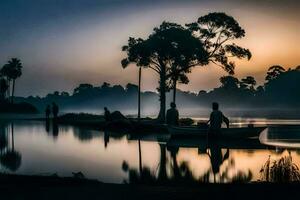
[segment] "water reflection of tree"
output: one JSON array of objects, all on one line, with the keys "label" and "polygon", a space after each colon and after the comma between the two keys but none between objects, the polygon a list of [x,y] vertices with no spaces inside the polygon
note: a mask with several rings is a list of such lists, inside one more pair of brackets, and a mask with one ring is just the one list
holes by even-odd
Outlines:
[{"label": "water reflection of tree", "polygon": [[[15,124],[11,123],[11,130],[10,128],[11,138],[11,146],[7,145],[7,148],[4,149],[4,151],[1,151],[0,159],[0,163],[6,168],[12,171],[16,171],[21,165],[21,154],[17,151],[15,150],[14,139],[14,125]],[[9,132],[8,130],[8,126],[7,125],[6,134]]]},{"label": "water reflection of tree", "polygon": [[2,153],[8,145],[7,131],[6,130],[5,124],[1,123],[0,124],[0,154],[2,154]]},{"label": "water reflection of tree", "polygon": [[[170,147],[166,148],[166,145],[160,143],[160,161],[157,174],[155,171],[151,171],[149,167],[142,167],[140,161],[140,170],[130,168],[129,164],[125,160],[123,163],[122,168],[124,172],[128,173],[128,182],[132,184],[157,184],[180,185],[188,185],[199,184],[205,182],[210,182],[210,178],[213,174],[214,178],[219,173],[219,182],[249,182],[252,178],[252,174],[250,170],[246,173],[239,171],[236,175],[232,176],[228,175],[232,167],[234,167],[234,160],[232,159],[229,161],[230,163],[220,175],[219,170],[216,166],[212,167],[206,171],[202,176],[196,177],[193,173],[188,163],[189,162],[184,161],[178,164],[177,160],[177,156],[179,149],[178,147]],[[166,155],[166,151],[169,151],[171,159],[171,162],[169,162]],[[167,169],[170,169],[170,175],[167,174]],[[226,156],[229,156],[229,152],[224,156],[227,160]],[[219,166],[224,162],[224,158],[222,161]],[[215,158],[211,157],[211,161]]]}]

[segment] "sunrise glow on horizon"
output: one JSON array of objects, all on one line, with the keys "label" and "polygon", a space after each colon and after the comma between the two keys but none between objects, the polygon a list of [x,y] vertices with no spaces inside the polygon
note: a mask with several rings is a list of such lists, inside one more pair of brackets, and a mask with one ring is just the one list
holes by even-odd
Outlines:
[{"label": "sunrise glow on horizon", "polygon": [[[199,17],[211,12],[217,11],[224,12],[234,17],[246,31],[246,37],[234,42],[250,49],[253,55],[250,61],[242,60],[237,62],[235,75],[239,78],[249,75],[254,76],[259,84],[263,83],[266,71],[272,65],[283,65],[286,69],[300,65],[300,48],[299,44],[300,26],[298,9],[299,3],[293,0],[289,0],[289,6],[285,6],[284,2],[276,0],[272,1],[226,1],[174,1],[170,4],[166,1],[155,1],[151,3],[144,1],[131,1],[77,0],[70,4],[66,0],[57,5],[48,0],[42,2],[34,0],[27,1],[13,0],[0,3],[2,10],[0,23],[1,27],[7,27],[0,30],[0,61],[2,66],[10,57],[18,57],[22,60],[25,70],[18,83],[17,94],[22,96],[35,95],[43,95],[56,90],[63,91],[72,91],[79,83],[88,83],[100,85],[105,81],[114,84],[120,84],[124,86],[127,82],[137,83],[137,67],[131,67],[123,70],[119,61],[125,56],[121,49],[130,36],[145,38],[151,33],[153,28],[157,26],[164,20],[183,24],[195,21]],[[197,92],[201,90],[210,90],[219,85],[219,78],[227,73],[217,66],[209,65],[209,66],[194,68],[188,85],[178,85],[179,89]],[[150,70],[143,70],[142,90],[156,90],[158,80],[156,75]]]}]

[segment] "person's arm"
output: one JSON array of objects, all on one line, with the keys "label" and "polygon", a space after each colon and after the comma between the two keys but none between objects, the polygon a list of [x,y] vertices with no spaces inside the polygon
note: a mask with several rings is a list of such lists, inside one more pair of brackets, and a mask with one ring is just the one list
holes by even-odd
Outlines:
[{"label": "person's arm", "polygon": [[211,112],[209,120],[206,122],[207,125],[210,124],[211,120],[212,122],[212,114]]},{"label": "person's arm", "polygon": [[176,125],[179,125],[179,112],[177,110],[176,115]]},{"label": "person's arm", "polygon": [[229,127],[229,123],[230,123],[228,118],[222,114],[223,120],[225,123],[227,127],[228,129]]}]

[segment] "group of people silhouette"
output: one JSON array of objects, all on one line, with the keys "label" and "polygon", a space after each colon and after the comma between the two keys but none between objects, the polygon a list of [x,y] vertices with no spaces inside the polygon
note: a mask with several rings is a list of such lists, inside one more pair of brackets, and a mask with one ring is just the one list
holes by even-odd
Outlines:
[{"label": "group of people silhouette", "polygon": [[[212,105],[212,112],[211,112],[209,120],[206,123],[206,125],[209,125],[209,131],[211,136],[215,136],[214,135],[219,133],[221,129],[223,121],[226,125],[228,129],[229,127],[229,120],[219,109],[219,105],[217,102],[213,102]],[[178,126],[179,124],[179,113],[174,102],[171,102],[170,105],[170,109],[167,110],[166,119],[166,123],[171,126]]]},{"label": "group of people silhouette", "polygon": [[59,111],[59,109],[58,105],[54,102],[52,102],[52,109],[50,105],[47,105],[45,112],[46,116],[46,120],[49,120],[50,118],[51,112],[52,110],[53,118],[53,119],[57,119]]},{"label": "group of people silhouette", "polygon": [[[218,136],[221,130],[222,125],[223,121],[226,125],[228,129],[229,127],[229,120],[219,109],[219,105],[217,102],[213,102],[212,105],[212,111],[209,119],[204,125],[209,128],[208,129],[211,137]],[[166,117],[166,124],[170,126],[178,126],[180,125],[179,120],[179,113],[175,103],[171,101],[170,106],[171,107],[167,110]],[[118,120],[123,120],[127,119],[123,114],[118,111],[110,112],[107,107],[104,107],[104,120],[108,122]]]}]

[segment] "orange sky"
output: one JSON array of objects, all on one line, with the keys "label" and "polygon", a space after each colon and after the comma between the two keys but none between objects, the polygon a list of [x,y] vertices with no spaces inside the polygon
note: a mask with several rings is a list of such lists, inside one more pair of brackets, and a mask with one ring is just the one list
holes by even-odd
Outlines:
[{"label": "orange sky", "polygon": [[[295,0],[279,1],[280,0],[250,1],[243,0],[213,1],[203,0],[195,1],[191,0],[185,1],[176,0],[170,1],[155,1],[151,4],[147,1],[117,1],[107,2],[103,0],[90,0],[86,1],[78,0],[68,4],[55,4],[51,1],[47,0],[48,6],[40,5],[33,0],[27,2],[35,2],[34,6],[29,3],[13,7],[6,2],[6,13],[2,14],[0,25],[9,27],[0,31],[0,35],[3,39],[0,43],[0,66],[11,57],[20,57],[24,64],[23,76],[18,80],[17,95],[44,94],[58,90],[72,91],[75,86],[83,82],[99,85],[106,81],[111,83],[124,85],[129,82],[137,83],[137,69],[133,66],[123,70],[120,63],[121,59],[125,56],[120,49],[125,45],[129,36],[140,37],[144,38],[151,33],[153,28],[158,25],[164,20],[171,21],[183,24],[195,21],[199,17],[213,11],[221,11],[233,16],[246,31],[246,37],[241,40],[235,42],[246,48],[250,49],[253,55],[251,61],[237,61],[236,76],[240,78],[247,75],[255,76],[259,84],[263,83],[266,71],[269,66],[278,64],[288,68],[300,65],[300,48],[299,44],[300,26],[299,15],[300,4]],[[179,85],[179,88],[196,92],[202,89],[209,90],[219,85],[219,77],[225,74],[219,67],[210,65],[205,67],[193,69],[193,73],[189,75],[191,82],[187,85]],[[143,90],[154,90],[157,86],[157,75],[146,69],[143,73]],[[12,10],[20,12],[19,17],[13,14]]]}]

